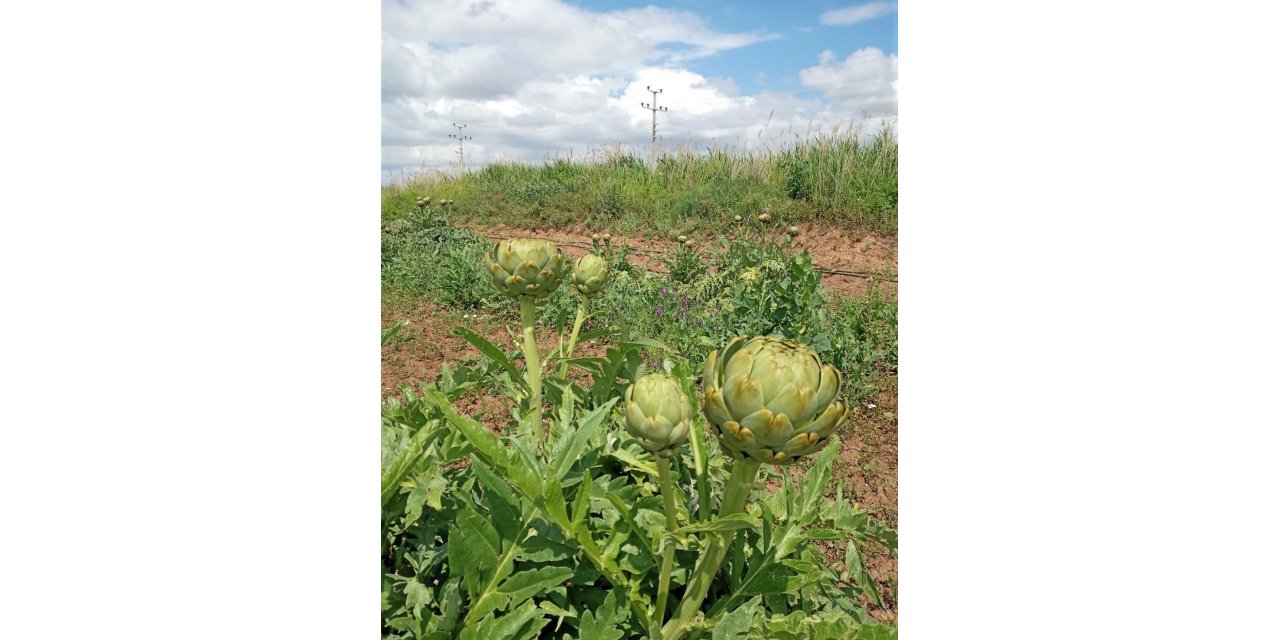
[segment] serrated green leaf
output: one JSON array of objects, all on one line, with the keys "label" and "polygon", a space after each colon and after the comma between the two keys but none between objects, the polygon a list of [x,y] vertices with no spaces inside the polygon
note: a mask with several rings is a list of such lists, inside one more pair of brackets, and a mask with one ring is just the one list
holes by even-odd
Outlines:
[{"label": "serrated green leaf", "polygon": [[774,550],[774,558],[779,561],[785,558],[795,551],[806,538],[805,530],[791,522],[789,522],[783,526],[780,536],[777,540]]},{"label": "serrated green leaf", "polygon": [[811,540],[840,540],[845,539],[849,536],[842,532],[833,529],[825,528],[812,528],[806,530],[806,537]]},{"label": "serrated green leaf", "polygon": [[859,550],[855,542],[850,540],[846,549],[846,561],[847,569],[852,575],[860,588],[867,595],[880,607],[885,606],[874,582],[866,569]]},{"label": "serrated green leaf", "polygon": [[740,590],[743,595],[788,593],[788,579],[792,575],[781,571],[761,572],[745,582]]},{"label": "serrated green leaf", "polygon": [[462,609],[462,600],[459,587],[460,578],[452,578],[445,583],[441,591],[440,599],[443,603],[442,614],[438,620],[437,629],[442,632],[449,634],[453,632]]},{"label": "serrated green leaf", "polygon": [[800,524],[805,525],[810,523],[817,517],[819,501],[823,499],[825,490],[831,478],[832,473],[831,466],[839,450],[839,437],[833,435],[829,443],[818,456],[813,467],[805,475],[805,483],[802,504],[798,505],[799,509],[796,516],[801,520]]},{"label": "serrated green leaf", "polygon": [[576,498],[573,506],[572,521],[571,525],[575,531],[586,526],[587,518],[589,511],[591,492],[592,494],[592,480],[588,469],[584,474],[583,479],[577,492]]},{"label": "serrated green leaf", "polygon": [[718,517],[707,522],[698,522],[689,524],[676,530],[676,534],[685,535],[710,532],[729,532],[744,529],[754,529],[759,527],[759,523],[752,515],[745,513],[738,513],[727,516]]},{"label": "serrated green leaf", "polygon": [[459,326],[454,328],[454,333],[473,345],[482,353],[508,373],[512,381],[526,391],[528,391],[528,386],[523,373],[514,366],[507,354],[483,337],[465,327]]},{"label": "serrated green leaf", "polygon": [[411,609],[415,618],[420,618],[422,608],[431,602],[432,595],[429,589],[415,578],[411,578],[404,584],[405,606]]},{"label": "serrated green leaf", "polygon": [[560,440],[567,443],[562,450],[556,452],[550,473],[562,479],[573,463],[581,457],[583,451],[590,439],[595,436],[604,420],[609,414],[618,398],[614,398],[583,417],[571,434]]},{"label": "serrated green leaf", "polygon": [[566,502],[559,478],[552,477],[547,479],[543,493],[543,497],[546,511],[554,523],[566,530],[572,530],[571,522],[568,515]]},{"label": "serrated green leaf", "polygon": [[462,416],[456,412],[445,396],[438,391],[428,389],[424,389],[423,401],[428,402],[441,412],[445,417],[468,441],[483,460],[495,468],[505,470],[510,466],[507,453],[500,440],[484,426],[475,420]]},{"label": "serrated green leaf", "polygon": [[890,626],[878,624],[866,624],[859,627],[855,640],[898,640],[898,633],[896,628]]},{"label": "serrated green leaf", "polygon": [[615,449],[608,454],[632,468],[640,471],[654,478],[658,477],[658,473],[656,464],[642,459],[622,449]]},{"label": "serrated green leaf", "polygon": [[521,519],[522,501],[511,490],[507,482],[501,479],[477,456],[472,455],[472,467],[484,491],[483,498],[489,509],[491,520],[503,540],[510,540],[520,538],[523,532],[517,530]]},{"label": "serrated green leaf", "polygon": [[610,492],[606,497],[610,503],[614,506],[623,521],[628,525],[634,536],[640,540],[643,545],[643,549],[647,552],[654,564],[659,562],[656,551],[651,545],[650,538],[646,530],[640,528],[632,515],[630,507],[615,493]]},{"label": "serrated green leaf", "polygon": [[[478,640],[532,638],[526,625],[537,616],[541,619],[543,615],[532,602],[525,602],[522,606],[518,607],[511,612],[501,617],[494,617],[492,613],[474,624],[463,628],[459,636],[459,640]],[[538,625],[534,632],[540,629],[542,625]]]},{"label": "serrated green leaf", "polygon": [[616,625],[626,619],[627,609],[619,606],[619,589],[610,589],[602,606],[595,611],[587,610],[583,611],[579,628],[579,640],[621,640],[624,632]]},{"label": "serrated green leaf", "polygon": [[761,597],[757,595],[726,615],[715,625],[712,635],[712,640],[738,640],[746,635],[747,631],[753,626],[755,619],[759,612]]},{"label": "serrated green leaf", "polygon": [[442,506],[440,500],[447,486],[447,482],[438,467],[432,466],[414,478],[406,503],[405,520],[402,528],[406,529],[421,517],[424,506],[428,506],[437,511],[441,510]]},{"label": "serrated green leaf", "polygon": [[464,503],[450,529],[448,545],[448,554],[451,571],[462,575],[468,592],[473,599],[479,597],[482,586],[489,579],[492,572],[496,567],[501,550],[499,537],[495,528],[469,505]]},{"label": "serrated green leaf", "polygon": [[510,598],[510,606],[517,606],[532,597],[563,583],[574,573],[573,569],[566,567],[548,566],[540,568],[523,571],[510,576],[497,590]]},{"label": "serrated green leaf", "polygon": [[573,618],[578,618],[577,614],[574,612],[560,607],[556,605],[549,600],[542,600],[538,602],[538,607],[558,617]]},{"label": "serrated green leaf", "polygon": [[522,544],[522,549],[517,558],[522,561],[543,563],[562,561],[574,556],[578,551],[577,547],[569,543],[562,530],[542,520],[537,520],[533,525],[536,534],[529,537]]}]

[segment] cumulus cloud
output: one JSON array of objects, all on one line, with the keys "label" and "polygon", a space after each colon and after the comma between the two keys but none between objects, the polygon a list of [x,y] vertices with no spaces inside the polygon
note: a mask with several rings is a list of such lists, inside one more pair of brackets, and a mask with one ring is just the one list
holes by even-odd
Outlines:
[{"label": "cumulus cloud", "polygon": [[821,14],[820,20],[823,25],[832,26],[847,26],[885,16],[895,11],[897,3],[889,1],[877,1],[828,11]]},{"label": "cumulus cloud", "polygon": [[[657,101],[671,111],[658,113],[659,133],[666,144],[688,144],[699,149],[712,144],[747,146],[770,143],[809,127],[848,126],[862,121],[862,107],[852,108],[841,100],[801,99],[790,93],[743,95],[732,79],[706,77],[680,67],[683,62],[779,37],[764,32],[726,33],[709,28],[695,13],[652,7],[598,13],[552,0],[383,0],[382,119],[383,169],[389,172],[422,168],[446,168],[457,161],[457,143],[447,137],[453,122],[467,123],[466,163],[473,167],[494,160],[534,161],[553,155],[577,154],[616,143],[644,149],[649,143],[651,116],[639,103],[653,101],[646,85],[664,88]],[[815,87],[830,96],[841,93],[822,78]],[[837,69],[829,59],[814,70]]]},{"label": "cumulus cloud", "polygon": [[875,46],[856,50],[842,62],[837,61],[834,53],[829,50],[823,51],[819,58],[819,65],[801,70],[800,77],[803,85],[823,92],[828,98],[854,110],[875,114],[897,109],[897,54],[886,54]]}]

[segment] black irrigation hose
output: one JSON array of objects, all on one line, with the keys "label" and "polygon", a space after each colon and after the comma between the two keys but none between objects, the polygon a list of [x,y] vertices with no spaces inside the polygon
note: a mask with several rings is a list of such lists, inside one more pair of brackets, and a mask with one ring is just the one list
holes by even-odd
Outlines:
[{"label": "black irrigation hose", "polygon": [[[877,276],[872,273],[823,268],[814,266],[814,270],[820,273],[828,275],[864,278],[869,278]],[[555,244],[560,245],[592,250],[593,246],[574,242],[557,240]],[[658,257],[661,253],[642,249],[630,248],[631,252],[644,254],[654,258]],[[493,241],[505,240],[507,236],[483,236]],[[658,269],[641,266],[647,270],[657,273],[667,273],[666,269]],[[884,281],[897,283],[897,278],[880,278]]]}]

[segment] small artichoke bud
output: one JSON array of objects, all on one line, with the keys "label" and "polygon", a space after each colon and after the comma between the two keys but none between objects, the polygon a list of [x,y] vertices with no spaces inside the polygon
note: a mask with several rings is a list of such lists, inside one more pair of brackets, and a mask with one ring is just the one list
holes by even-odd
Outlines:
[{"label": "small artichoke bud", "polygon": [[768,213],[763,213],[758,216],[758,220],[761,222],[767,222],[769,221],[771,217]]},{"label": "small artichoke bud", "polygon": [[611,239],[611,234],[607,233],[603,234],[602,238],[605,242],[609,242]]},{"label": "small artichoke bud", "polygon": [[743,218],[739,215],[735,215],[734,217],[734,221],[738,223],[742,222]]},{"label": "small artichoke bud", "polygon": [[790,226],[788,229],[788,233],[792,235],[798,235],[800,229],[796,226]]},{"label": "small artichoke bud", "polygon": [[686,236],[682,235],[681,235],[677,237],[677,241],[682,243],[686,242],[687,238]]},{"label": "small artichoke bud", "polygon": [[592,234],[591,238],[593,242],[599,241],[600,237],[598,234]]},{"label": "small artichoke bud", "polygon": [[694,244],[693,240],[689,239],[684,242],[684,246],[687,248],[693,248]]},{"label": "small artichoke bud", "polygon": [[588,297],[597,294],[603,289],[607,282],[609,274],[609,263],[597,254],[587,254],[578,259],[575,264],[572,276],[572,281],[577,290],[583,295]]},{"label": "small artichoke bud", "polygon": [[721,350],[710,355],[704,374],[702,408],[709,421],[716,426],[721,445],[728,453],[776,464],[788,464],[825,446],[830,436],[849,414],[846,404],[836,398],[843,378],[832,365],[823,365],[812,348],[797,342],[770,337],[745,338],[739,335]]},{"label": "small artichoke bud", "polygon": [[627,388],[624,398],[625,426],[627,432],[637,439],[644,448],[655,455],[667,458],[673,457],[689,435],[691,420],[691,412],[689,400],[677,382],[666,374],[654,373],[641,377],[638,381]]},{"label": "small artichoke bud", "polygon": [[496,243],[487,254],[488,267],[494,286],[502,293],[510,297],[530,296],[541,302],[560,286],[567,273],[566,260],[560,249],[546,240],[519,238]]}]

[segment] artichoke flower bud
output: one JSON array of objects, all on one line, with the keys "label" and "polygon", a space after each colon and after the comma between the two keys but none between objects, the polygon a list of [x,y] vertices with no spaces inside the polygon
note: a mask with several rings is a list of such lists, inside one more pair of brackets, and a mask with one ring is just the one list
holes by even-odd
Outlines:
[{"label": "artichoke flower bud", "polygon": [[680,235],[676,238],[678,242],[682,243],[686,242],[687,238],[687,237],[683,235]]},{"label": "artichoke flower bud", "polygon": [[609,266],[606,260],[596,254],[587,254],[578,259],[575,263],[572,275],[572,281],[574,285],[581,294],[588,297],[600,292],[607,282],[609,274]]},{"label": "artichoke flower bud", "polygon": [[694,244],[693,240],[689,239],[691,240],[686,240],[684,244],[685,247],[691,249],[693,248]]},{"label": "artichoke flower bud", "polygon": [[823,365],[812,348],[794,341],[770,337],[745,338],[739,335],[721,350],[710,355],[704,372],[702,406],[707,419],[716,426],[721,445],[728,452],[763,462],[786,464],[824,448],[834,430],[847,418],[848,408],[844,402],[836,399],[842,380],[841,374],[831,365]]},{"label": "artichoke flower bud", "polygon": [[637,439],[643,448],[657,456],[671,458],[688,437],[691,423],[691,411],[689,401],[678,383],[668,375],[655,373],[644,376],[627,388],[624,398],[624,424],[627,432]]},{"label": "artichoke flower bud", "polygon": [[553,243],[543,240],[521,238],[497,242],[486,256],[493,285],[503,294],[513,298],[528,296],[538,301],[545,301],[549,295],[559,287],[567,274],[566,261],[561,251]]},{"label": "artichoke flower bud", "polygon": [[741,216],[739,215],[735,215],[734,217],[734,221],[739,223],[743,220]]},{"label": "artichoke flower bud", "polygon": [[788,229],[788,233],[791,235],[798,235],[800,229],[796,226],[790,226]]},{"label": "artichoke flower bud", "polygon": [[771,216],[767,213],[763,213],[759,215],[758,220],[761,222],[767,222],[770,220]]},{"label": "artichoke flower bud", "polygon": [[611,239],[611,234],[607,233],[603,234],[602,238],[605,242],[609,242]]}]

